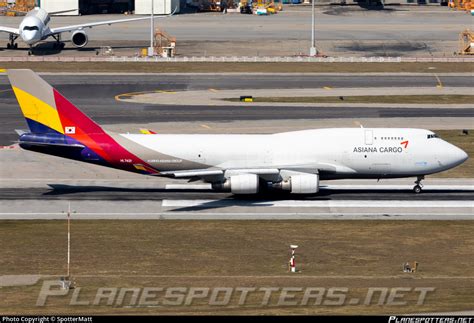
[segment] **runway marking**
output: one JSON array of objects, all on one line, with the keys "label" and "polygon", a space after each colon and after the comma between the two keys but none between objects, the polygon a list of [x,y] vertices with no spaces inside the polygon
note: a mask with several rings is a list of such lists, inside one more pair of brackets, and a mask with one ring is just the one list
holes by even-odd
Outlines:
[{"label": "runway marking", "polygon": [[7,70],[5,69],[0,69],[0,73],[6,73]]},{"label": "runway marking", "polygon": [[153,91],[147,91],[131,92],[127,93],[119,94],[114,97],[116,101],[121,101],[124,99],[135,96],[148,94],[155,93],[175,94],[177,93],[174,91],[159,90],[155,90]]},{"label": "runway marking", "polygon": [[167,184],[165,187],[165,189],[170,190],[181,190],[179,189],[188,190],[211,190],[211,184],[193,184],[195,185],[189,184]]},{"label": "runway marking", "polygon": [[207,129],[211,129],[211,127],[205,124],[201,124],[200,126]]},{"label": "runway marking", "polygon": [[184,207],[229,206],[266,207],[305,208],[392,208],[474,208],[474,201],[448,201],[430,200],[418,201],[396,200],[377,201],[375,200],[307,200],[309,201],[301,200],[264,201],[238,200],[229,199],[215,200],[198,199],[190,200],[175,200],[163,199],[162,207]]},{"label": "runway marking", "polygon": [[443,88],[443,85],[440,79],[437,74],[434,74],[435,77],[437,81],[437,83],[436,87],[439,88]]},{"label": "runway marking", "polygon": [[218,91],[218,90],[213,88],[209,88],[209,91],[212,92],[217,93]]},{"label": "runway marking", "polygon": [[[13,90],[11,89],[7,89],[5,90],[1,90],[0,93],[3,93],[8,92]],[[0,71],[0,73],[1,73],[1,72]]]},{"label": "runway marking", "polygon": [[328,90],[332,90],[333,88],[329,86],[324,86],[323,89]]},{"label": "runway marking", "polygon": [[[333,185],[330,184],[326,185],[321,185],[320,189],[335,190],[411,190],[412,188],[411,184],[401,185],[403,184],[395,185],[382,185],[384,184],[376,185],[349,185],[339,184]],[[457,190],[466,191],[474,191],[474,185],[442,185],[426,184],[423,188],[425,192],[428,191],[459,191]]]},{"label": "runway marking", "polygon": [[17,149],[17,146],[15,145],[12,145],[8,146],[0,146],[0,149],[6,149],[8,150]]},{"label": "runway marking", "polygon": [[[404,185],[400,184],[401,185],[347,185],[339,184],[333,185],[330,184],[326,185],[321,185],[320,188],[322,190],[350,190],[348,191],[357,190],[393,190],[402,191],[411,190],[412,186],[408,184]],[[424,188],[425,191],[465,191],[474,192],[474,185],[425,185]],[[194,189],[194,187],[199,186],[199,189],[207,189],[211,190],[211,184],[200,184],[196,185],[190,184],[167,184],[164,189]]]}]

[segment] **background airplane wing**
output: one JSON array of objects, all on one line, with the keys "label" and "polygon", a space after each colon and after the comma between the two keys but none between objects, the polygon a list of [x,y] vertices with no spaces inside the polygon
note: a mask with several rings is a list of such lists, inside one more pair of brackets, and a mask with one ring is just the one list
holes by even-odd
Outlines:
[{"label": "background airplane wing", "polygon": [[6,27],[2,26],[0,26],[0,32],[4,32],[16,35],[19,35],[19,29],[15,28]]},{"label": "background airplane wing", "polygon": [[[145,17],[133,18],[125,19],[113,20],[97,22],[83,24],[67,26],[55,28],[50,28],[51,31],[49,35],[57,34],[65,32],[69,32],[82,29],[88,28],[92,28],[97,26],[106,25],[113,25],[111,24],[130,22],[144,20],[149,20],[150,16]],[[169,15],[165,16],[154,16],[154,19],[164,18],[172,16],[176,12],[177,8]]]}]

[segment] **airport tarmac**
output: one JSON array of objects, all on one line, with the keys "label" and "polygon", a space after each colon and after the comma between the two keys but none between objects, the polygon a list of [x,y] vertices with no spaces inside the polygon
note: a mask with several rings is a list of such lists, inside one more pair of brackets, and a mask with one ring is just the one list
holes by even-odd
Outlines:
[{"label": "airport tarmac", "polygon": [[[359,87],[368,88],[393,88],[436,87],[440,81],[445,89],[453,88],[472,87],[472,76],[465,74],[449,74],[435,75],[387,74],[339,74],[335,75],[321,74],[304,75],[224,74],[109,75],[93,75],[48,74],[43,77],[87,114],[100,124],[113,131],[134,132],[141,127],[151,127],[163,133],[167,132],[176,133],[178,128],[182,132],[194,131],[197,125],[200,131],[215,132],[218,128],[226,131],[277,132],[289,129],[350,124],[354,126],[354,120],[368,126],[383,126],[388,119],[392,127],[395,123],[405,126],[411,124],[434,129],[448,129],[471,128],[474,123],[474,108],[436,107],[420,109],[416,107],[380,107],[376,106],[355,108],[350,105],[336,108],[328,106],[315,108],[311,106],[293,107],[286,105],[266,107],[230,106],[220,109],[218,105],[202,106],[197,101],[194,105],[144,104],[125,102],[118,102],[115,97],[121,94],[146,91],[236,90],[241,89],[242,95],[246,95],[246,89],[294,89],[311,87],[317,89],[328,87],[339,89],[343,87],[350,88]],[[14,129],[25,129],[25,123],[7,79],[6,75],[0,75],[0,118],[4,126],[0,130],[0,145],[9,145],[18,138]],[[276,128],[270,123],[275,120],[286,120]],[[179,93],[172,98],[179,101]],[[173,124],[178,122],[183,127],[178,127]],[[238,126],[234,122],[241,122]]]},{"label": "airport tarmac", "polygon": [[26,151],[16,148],[0,150],[0,219],[63,219],[69,203],[75,212],[74,219],[162,219],[241,220],[268,219],[293,220],[310,219],[325,220],[329,219],[342,220],[474,220],[474,179],[454,179],[428,178],[425,182],[424,192],[418,196],[411,191],[414,179],[378,180],[349,180],[321,182],[321,190],[317,195],[299,196],[284,194],[263,194],[255,196],[235,196],[229,193],[211,192],[207,184],[187,183],[183,181],[139,175]]},{"label": "airport tarmac", "polygon": [[[384,181],[342,181],[322,183],[321,191],[318,195],[298,197],[278,194],[270,194],[253,197],[237,197],[227,193],[214,193],[204,186],[182,186],[183,182],[166,179],[146,177],[91,165],[86,165],[71,161],[24,151],[15,146],[0,150],[1,171],[0,190],[0,219],[62,219],[69,202],[76,211],[75,218],[90,219],[334,219],[473,220],[474,194],[472,179],[427,179],[424,194],[418,195],[412,194],[413,179]],[[463,74],[423,75],[416,74],[300,75],[197,74],[139,75],[92,75],[47,74],[43,77],[52,83],[60,92],[107,129],[137,132],[139,127],[149,126],[162,133],[191,132],[247,132],[272,133],[303,128],[351,125],[356,126],[355,122],[367,122],[366,126],[412,126],[436,129],[449,129],[472,128],[474,117],[474,107],[453,107],[435,106],[431,108],[383,107],[300,107],[280,106],[268,107],[227,106],[223,107],[204,105],[145,104],[117,101],[116,96],[124,93],[161,90],[172,92],[179,101],[179,91],[241,91],[243,95],[250,88],[264,90],[283,88],[299,91],[309,85],[319,91],[325,87],[340,88],[345,87],[350,91],[409,89],[415,87],[436,89],[440,81],[445,89],[461,90],[472,84],[472,76]],[[4,124],[0,138],[2,144],[7,145],[18,138],[13,130],[26,127],[5,75],[0,77],[0,89],[1,117]]]},{"label": "airport tarmac", "polygon": [[304,219],[323,220],[474,220],[474,187],[471,181],[455,181],[456,184],[437,184],[437,180],[427,181],[422,195],[415,195],[411,190],[411,181],[383,181],[384,184],[378,184],[374,181],[347,181],[343,184],[331,182],[322,182],[319,194],[307,196],[271,193],[254,196],[235,196],[229,193],[217,193],[205,188],[206,184],[193,185],[187,184],[164,184],[159,181],[136,181],[132,183],[125,181],[93,180],[95,179],[68,180],[51,178],[47,180],[28,179],[14,183],[16,188],[6,187],[12,181],[5,181],[0,190],[0,219],[64,219],[69,204],[74,212],[74,219],[146,219],[163,220],[170,219],[193,220],[298,220]]},{"label": "airport tarmac", "polygon": [[[401,6],[390,6],[383,10],[367,10],[351,6],[330,6],[316,8],[316,46],[324,53],[331,56],[433,56],[441,57],[450,56],[459,49],[458,36],[461,31],[472,26],[471,17],[464,12],[449,10],[445,7]],[[262,17],[253,15],[211,13],[181,14],[165,19],[159,19],[156,24],[177,39],[177,54],[184,56],[285,56],[303,54],[309,54],[311,31],[311,8],[307,6],[285,6],[284,10],[276,15]],[[119,25],[98,27],[87,30],[91,44],[79,51],[69,44],[69,34],[64,34],[63,38],[67,44],[66,49],[61,52],[51,51],[47,55],[95,56],[100,46],[113,46],[116,55],[135,55],[143,48],[148,46],[149,34],[149,21],[143,21]],[[96,21],[126,18],[122,15],[93,15],[76,17],[53,17],[51,27]],[[0,24],[7,26],[17,28],[22,17],[0,17]],[[20,43],[21,50],[0,50],[0,55],[5,56],[27,55],[27,46]],[[4,40],[0,45],[4,47],[8,38],[5,34]]]}]

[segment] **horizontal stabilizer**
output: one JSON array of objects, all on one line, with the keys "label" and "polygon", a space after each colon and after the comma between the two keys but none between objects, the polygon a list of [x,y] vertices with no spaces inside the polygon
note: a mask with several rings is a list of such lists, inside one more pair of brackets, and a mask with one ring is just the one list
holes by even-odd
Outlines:
[{"label": "horizontal stabilizer", "polygon": [[26,133],[28,133],[28,131],[26,130],[19,129],[15,129],[15,132],[20,136]]},{"label": "horizontal stabilizer", "polygon": [[29,141],[18,141],[15,143],[18,143],[22,145],[37,146],[41,146],[46,147],[44,146],[59,147],[72,148],[81,149],[85,148],[85,146],[80,144],[76,144],[56,143],[39,142]]}]

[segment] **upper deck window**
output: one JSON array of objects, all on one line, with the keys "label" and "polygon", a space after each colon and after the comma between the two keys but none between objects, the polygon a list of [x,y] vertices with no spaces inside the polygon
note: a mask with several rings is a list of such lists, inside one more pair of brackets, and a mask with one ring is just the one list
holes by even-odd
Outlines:
[{"label": "upper deck window", "polygon": [[440,137],[436,134],[428,134],[427,137],[427,139],[438,138]]}]

